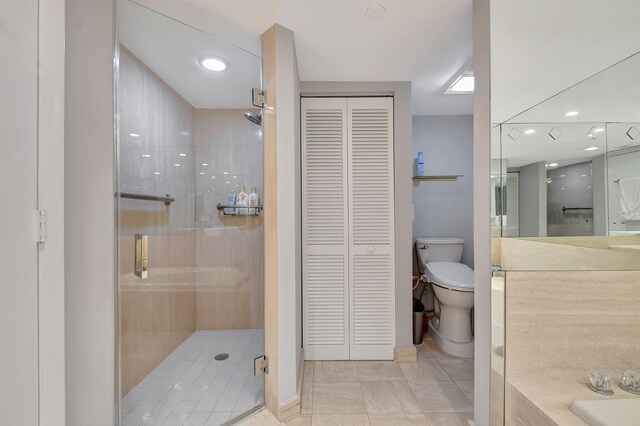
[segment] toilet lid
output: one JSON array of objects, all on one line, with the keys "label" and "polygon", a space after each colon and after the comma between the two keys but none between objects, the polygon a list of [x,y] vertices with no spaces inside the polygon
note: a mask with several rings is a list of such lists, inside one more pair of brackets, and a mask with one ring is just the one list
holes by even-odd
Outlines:
[{"label": "toilet lid", "polygon": [[474,291],[474,278],[473,269],[464,264],[456,262],[431,262],[426,265],[428,280],[434,283],[442,286],[464,291]]}]

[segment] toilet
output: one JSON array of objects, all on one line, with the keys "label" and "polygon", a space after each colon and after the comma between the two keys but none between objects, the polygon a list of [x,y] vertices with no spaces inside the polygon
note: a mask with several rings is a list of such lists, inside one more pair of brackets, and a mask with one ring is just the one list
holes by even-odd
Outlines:
[{"label": "toilet", "polygon": [[436,301],[436,315],[429,323],[429,333],[442,350],[452,355],[460,357],[473,357],[472,311],[474,304],[474,282],[473,269],[460,262],[464,246],[464,240],[457,238],[417,238],[416,245],[421,262],[424,267],[424,278],[432,286]]}]

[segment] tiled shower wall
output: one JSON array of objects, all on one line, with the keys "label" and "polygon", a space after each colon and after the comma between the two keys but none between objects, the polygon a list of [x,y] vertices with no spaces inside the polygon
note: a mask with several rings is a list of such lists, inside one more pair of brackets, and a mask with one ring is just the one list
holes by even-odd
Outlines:
[{"label": "tiled shower wall", "polygon": [[[222,217],[215,208],[216,203],[225,202],[228,190],[238,190],[241,183],[262,188],[262,149],[260,127],[243,118],[243,110],[196,110],[121,44],[118,98],[120,132],[118,183],[120,192],[173,196],[176,200],[170,207],[158,202],[120,199],[119,252],[122,388],[124,395],[196,329],[262,328],[263,309],[262,240],[262,217]],[[141,280],[133,274],[135,232],[149,235],[149,279]]]},{"label": "tiled shower wall", "polygon": [[[571,236],[594,235],[592,172],[592,163],[591,161],[558,168],[547,170],[547,236]],[[572,210],[562,211],[563,207],[570,208],[580,208],[580,210]]]},{"label": "tiled shower wall", "polygon": [[248,278],[234,287],[213,288],[209,286],[197,286],[197,329],[244,328],[263,328],[263,224],[261,216],[226,216],[217,211],[216,204],[226,203],[229,192],[238,192],[243,186],[248,194],[251,187],[256,187],[259,195],[263,194],[263,159],[261,127],[247,120],[242,114],[247,110],[233,109],[218,110],[204,109],[195,111],[196,191],[196,213],[198,228],[196,235],[197,266],[204,268],[232,268]]}]

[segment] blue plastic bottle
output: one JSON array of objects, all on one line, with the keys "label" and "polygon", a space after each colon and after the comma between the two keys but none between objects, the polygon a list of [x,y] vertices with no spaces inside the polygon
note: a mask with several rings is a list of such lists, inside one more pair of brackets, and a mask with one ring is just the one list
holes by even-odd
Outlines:
[{"label": "blue plastic bottle", "polygon": [[424,157],[423,152],[418,152],[417,159],[417,171],[416,169],[417,176],[423,176],[424,174]]}]

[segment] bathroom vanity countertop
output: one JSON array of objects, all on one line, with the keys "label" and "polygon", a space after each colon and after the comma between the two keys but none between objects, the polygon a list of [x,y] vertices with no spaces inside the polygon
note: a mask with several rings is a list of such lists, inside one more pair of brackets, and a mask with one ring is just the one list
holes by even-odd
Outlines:
[{"label": "bathroom vanity countertop", "polygon": [[640,253],[640,245],[628,245],[624,244],[626,245],[609,245],[609,249],[628,252]]},{"label": "bathroom vanity countertop", "polygon": [[[548,419],[550,425],[583,426],[588,425],[571,411],[571,406],[575,400],[583,400],[640,399],[640,397],[626,392],[614,386],[614,396],[602,396],[588,389],[586,379],[582,381],[568,378],[564,379],[551,377],[541,378],[537,377],[512,380],[507,382],[512,386],[533,405],[536,410],[544,414]],[[511,398],[507,395],[506,400],[508,405]]]}]

